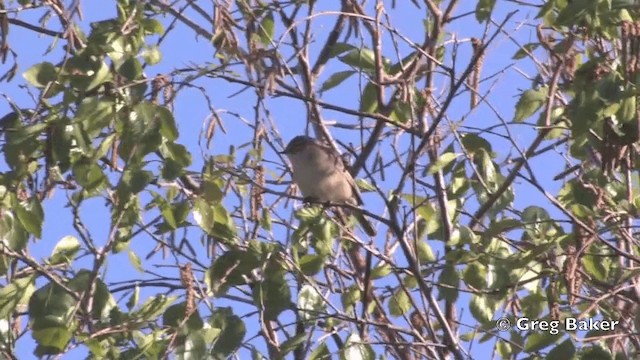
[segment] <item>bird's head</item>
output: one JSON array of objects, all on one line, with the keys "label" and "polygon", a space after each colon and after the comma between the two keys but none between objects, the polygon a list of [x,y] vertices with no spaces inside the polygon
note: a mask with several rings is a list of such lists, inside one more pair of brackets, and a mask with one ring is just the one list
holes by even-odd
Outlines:
[{"label": "bird's head", "polygon": [[308,145],[316,143],[314,139],[307,136],[301,135],[295,137],[289,142],[285,148],[280,154],[290,155],[291,154],[295,154],[303,151]]}]

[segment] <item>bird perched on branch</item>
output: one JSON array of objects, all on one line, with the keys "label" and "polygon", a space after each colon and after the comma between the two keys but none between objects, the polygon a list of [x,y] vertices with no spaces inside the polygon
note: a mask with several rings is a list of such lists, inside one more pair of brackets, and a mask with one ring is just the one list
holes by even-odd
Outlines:
[{"label": "bird perched on branch", "polygon": [[[306,200],[324,202],[335,204],[346,204],[359,206],[363,204],[358,187],[339,154],[331,147],[317,140],[307,136],[295,136],[281,153],[287,155],[292,165],[292,177]],[[367,235],[375,236],[376,232],[372,225],[364,216],[362,212],[356,209],[344,209],[355,217]]]}]

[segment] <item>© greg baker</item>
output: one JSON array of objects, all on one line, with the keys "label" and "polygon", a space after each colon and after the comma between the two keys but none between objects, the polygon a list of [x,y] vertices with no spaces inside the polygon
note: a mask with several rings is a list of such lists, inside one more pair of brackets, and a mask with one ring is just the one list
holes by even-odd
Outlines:
[{"label": "\u00a9 greg baker", "polygon": [[[575,318],[567,318],[562,321],[565,331],[588,331],[595,330],[612,331],[619,324],[619,320],[596,320],[589,318],[580,320]],[[538,331],[547,332],[554,335],[559,333],[561,321],[557,320],[536,320],[523,317],[516,320],[516,328],[520,330]]]}]

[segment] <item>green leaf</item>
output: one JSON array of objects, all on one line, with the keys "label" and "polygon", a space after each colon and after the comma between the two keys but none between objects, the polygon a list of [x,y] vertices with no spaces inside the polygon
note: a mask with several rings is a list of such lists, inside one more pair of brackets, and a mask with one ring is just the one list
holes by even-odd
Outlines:
[{"label": "green leaf", "polygon": [[453,265],[447,264],[443,269],[440,274],[439,278],[438,283],[444,285],[449,285],[447,286],[438,286],[439,292],[438,299],[443,299],[450,302],[454,302],[457,300],[459,291],[458,292],[459,281],[460,279],[456,269]]},{"label": "green leaf", "polygon": [[482,264],[476,261],[468,264],[468,265],[464,271],[463,278],[466,283],[471,286],[477,290],[481,290],[486,288],[487,284],[487,268]]},{"label": "green leaf", "polygon": [[579,354],[579,359],[584,360],[612,360],[613,358],[611,354],[600,346],[596,345],[586,348],[582,349]]},{"label": "green leaf", "polygon": [[299,265],[303,274],[308,276],[312,276],[316,274],[322,270],[324,263],[325,257],[320,255],[310,254],[306,254],[301,257],[299,261]]},{"label": "green leaf", "polygon": [[68,287],[77,294],[82,295],[91,290],[91,282],[95,283],[95,295],[93,299],[93,304],[92,315],[94,319],[99,319],[103,321],[109,317],[112,309],[117,308],[114,299],[105,283],[98,277],[94,277],[91,271],[82,268],[68,283]]},{"label": "green leaf", "polygon": [[374,192],[377,191],[376,187],[371,184],[364,179],[356,179],[356,184],[362,193],[370,192]]},{"label": "green leaf", "polygon": [[157,204],[158,208],[159,209],[164,220],[164,224],[168,226],[170,230],[174,230],[178,228],[178,223],[174,216],[174,212],[172,211],[172,207],[168,202],[168,201],[158,194],[154,194],[154,198],[153,202]]},{"label": "green leaf", "polygon": [[106,348],[107,341],[99,341],[95,339],[84,339],[84,344],[90,352],[89,357],[96,359],[101,359],[106,358],[108,351]]},{"label": "green leaf", "polygon": [[562,360],[571,359],[574,357],[576,350],[574,345],[571,339],[567,339],[552,349],[547,355],[545,360]]},{"label": "green leaf", "polygon": [[[570,206],[570,209],[573,214],[580,219],[586,219],[594,217],[595,215],[594,209],[587,206],[588,205],[582,204],[574,204]],[[585,201],[587,200],[582,200]]]},{"label": "green leaf", "polygon": [[44,217],[44,213],[40,201],[34,196],[28,201],[20,203],[15,210],[18,218],[25,230],[33,235],[37,238],[41,238],[42,234],[42,228]]},{"label": "green leaf", "polygon": [[64,263],[69,264],[74,258],[77,252],[80,250],[81,246],[79,241],[76,237],[72,236],[65,236],[57,243],[52,252],[49,262],[51,265],[55,265]]},{"label": "green leaf", "polygon": [[[175,141],[179,135],[177,127],[175,123],[175,119],[170,110],[163,106],[156,105],[149,102],[142,102],[133,109],[139,116],[143,127],[147,124],[158,124],[160,133],[164,138],[170,141]],[[142,132],[148,132],[147,128],[141,128]]]},{"label": "green leaf", "polygon": [[16,306],[27,304],[29,299],[35,290],[34,281],[34,277],[27,277],[14,280],[0,289],[0,321],[5,319],[13,313],[19,311]]},{"label": "green leaf", "polygon": [[211,344],[212,344],[217,340],[220,335],[221,331],[221,329],[217,328],[213,328],[209,325],[207,325],[200,331],[202,332],[205,339],[206,343]]},{"label": "green leaf", "polygon": [[417,256],[421,263],[429,263],[433,262],[437,259],[436,258],[431,247],[428,243],[427,241],[417,241],[416,246],[417,244]]},{"label": "green leaf", "polygon": [[90,144],[101,131],[113,121],[115,104],[113,100],[106,98],[89,97],[83,99],[76,112],[75,117],[72,121],[73,125],[80,126],[86,133],[85,137],[77,131],[80,129],[76,129],[75,141],[89,142],[87,145],[80,144],[82,149],[88,154],[93,151],[93,146]]},{"label": "green leaf", "polygon": [[367,83],[364,89],[361,97],[359,111],[367,113],[375,113],[378,107],[376,92],[375,86],[371,83]]},{"label": "green leaf", "polygon": [[308,360],[331,360],[332,358],[331,354],[326,344],[324,342],[314,349],[314,350],[309,356]]},{"label": "green leaf", "polygon": [[279,278],[272,277],[262,281],[252,287],[254,303],[257,307],[263,311],[263,316],[265,320],[276,320],[280,313],[287,309],[291,308],[291,296],[289,287],[286,281],[283,277]]},{"label": "green leaf", "polygon": [[173,218],[175,219],[177,225],[181,225],[185,222],[190,210],[190,204],[188,201],[184,200],[179,202],[171,204],[171,209],[173,214]]},{"label": "green leaf", "polygon": [[406,124],[408,120],[412,119],[412,108],[410,103],[404,102],[398,102],[397,104],[391,113],[389,117],[397,123]]},{"label": "green leaf", "polygon": [[438,216],[438,212],[431,202],[424,198],[415,196],[415,204],[414,201],[414,195],[406,195],[404,197],[411,202],[413,206],[417,206],[417,211],[420,216],[425,220],[424,229],[424,233],[431,235],[437,232],[440,228],[440,219]]},{"label": "green leaf", "polygon": [[111,75],[110,70],[106,63],[100,61],[99,68],[95,71],[95,75],[92,76],[90,81],[86,88],[86,92],[96,88],[106,82],[111,80]]},{"label": "green leaf", "polygon": [[20,125],[13,129],[16,131],[3,132],[6,140],[2,149],[3,150],[6,162],[13,171],[14,175],[19,177],[29,174],[34,174],[38,167],[37,159],[41,158],[43,148],[42,141],[38,139],[39,134],[30,133],[29,129],[36,127],[46,126],[46,124],[35,124],[37,125],[25,126]]},{"label": "green leaf", "polygon": [[[197,308],[189,314],[185,311],[187,310],[186,301],[169,306],[163,314],[163,325],[166,326],[176,328],[183,326],[190,331],[203,329],[204,324],[197,309]],[[189,318],[185,319],[188,314]]]},{"label": "green leaf", "polygon": [[260,27],[258,28],[258,32],[260,39],[261,43],[266,46],[270,44],[273,38],[274,34],[275,24],[273,15],[270,11],[260,23]]},{"label": "green leaf", "polygon": [[143,70],[142,66],[137,58],[133,57],[130,57],[121,64],[118,68],[118,74],[124,77],[128,80],[131,81],[139,79],[142,74]]},{"label": "green leaf", "polygon": [[357,287],[353,286],[351,286],[342,292],[341,297],[341,301],[344,308],[346,309],[355,304],[361,299],[361,292]]},{"label": "green leaf", "polygon": [[[521,300],[522,313],[525,317],[532,318],[539,318],[544,310],[545,306],[548,302],[546,297],[542,292],[541,294],[540,288],[536,286],[537,287]],[[533,272],[525,272],[523,276],[521,276],[519,280],[526,280],[529,278],[540,275],[538,270]]]},{"label": "green leaf", "polygon": [[502,359],[506,359],[511,358],[512,353],[513,355],[513,350],[511,345],[509,342],[499,339],[496,343],[496,350]]},{"label": "green leaf", "polygon": [[375,360],[375,354],[371,346],[362,341],[362,340],[357,333],[350,334],[345,343],[345,347],[340,351],[340,360]]},{"label": "green leaf", "polygon": [[42,351],[49,353],[56,353],[62,351],[70,339],[71,335],[71,330],[75,325],[72,317],[75,308],[76,302],[74,298],[60,286],[54,283],[49,283],[34,292],[29,301],[28,309],[30,326],[33,332],[32,335],[38,344],[43,347]]},{"label": "green leaf", "polygon": [[491,222],[488,229],[485,231],[484,236],[488,238],[496,237],[504,233],[520,228],[522,224],[520,220],[508,218],[503,219],[496,222]]},{"label": "green leaf", "polygon": [[229,286],[241,285],[246,283],[245,276],[256,268],[261,265],[261,259],[251,252],[234,249],[228,251],[215,259],[212,265],[207,271],[207,275],[205,281],[209,289],[215,296],[219,296],[223,294]]},{"label": "green leaf", "polygon": [[490,18],[492,12],[495,6],[496,0],[479,0],[476,6],[475,16],[479,23],[481,23]]},{"label": "green leaf", "polygon": [[415,277],[411,275],[406,275],[402,281],[402,284],[403,282],[405,288],[409,290],[414,289],[418,287],[418,285],[417,281]]},{"label": "green leaf", "polygon": [[637,114],[636,109],[637,109],[636,100],[636,96],[630,96],[623,99],[620,107],[615,117],[623,124],[632,122],[635,118]]},{"label": "green leaf", "polygon": [[[597,8],[599,5],[599,1],[583,0],[577,0],[568,2],[567,6],[562,9],[556,18],[556,25],[563,25],[570,26],[583,22],[581,21],[591,14],[595,15]],[[582,26],[586,26],[591,24],[581,24]]]},{"label": "green leaf", "polygon": [[462,135],[462,143],[467,153],[473,156],[476,154],[488,154],[491,159],[493,153],[491,144],[484,138],[476,134],[472,133],[468,133]]},{"label": "green leaf", "polygon": [[545,4],[540,7],[540,10],[536,16],[536,19],[543,18],[544,18],[545,22],[545,24],[547,24],[552,21],[550,21],[550,16],[555,15],[554,12],[555,8],[556,10],[557,5],[555,1],[550,1],[543,3]]},{"label": "green leaf", "polygon": [[283,342],[280,346],[280,350],[279,356],[283,356],[293,351],[307,340],[308,335],[303,332],[292,337]]},{"label": "green leaf", "polygon": [[193,210],[193,216],[197,224],[207,233],[211,235],[213,233],[214,221],[214,206],[201,199],[197,199],[194,203]]},{"label": "green leaf", "polygon": [[27,246],[29,235],[22,226],[18,223],[13,211],[5,210],[0,210],[0,242],[6,243],[11,250],[16,251],[21,251]]},{"label": "green leaf", "polygon": [[155,321],[157,317],[164,313],[164,311],[177,299],[174,297],[168,297],[162,294],[150,298],[141,305],[139,309],[130,314],[131,319],[135,319],[143,321]]},{"label": "green leaf", "polygon": [[472,315],[476,320],[482,324],[492,322],[494,314],[494,310],[489,301],[487,295],[473,295],[471,299],[469,307]]},{"label": "green leaf", "polygon": [[141,21],[143,29],[149,34],[156,34],[160,35],[164,34],[164,27],[161,22],[155,19],[149,18],[145,18]]},{"label": "green leaf", "polygon": [[246,333],[246,329],[244,324],[240,318],[234,314],[230,308],[219,308],[214,311],[209,320],[211,327],[213,328],[222,329],[213,348],[212,355],[220,354],[224,357],[226,357],[238,348],[242,343]]},{"label": "green leaf", "polygon": [[406,314],[412,307],[409,297],[403,288],[398,288],[394,293],[389,300],[389,311],[391,315],[396,316],[400,316]]},{"label": "green leaf", "polygon": [[158,47],[154,45],[147,48],[142,52],[142,56],[145,62],[146,63],[150,65],[155,65],[159,63],[162,59],[162,54]]},{"label": "green leaf", "polygon": [[415,60],[416,56],[421,52],[418,51],[413,51],[406,56],[395,64],[393,64],[388,68],[387,73],[391,75],[395,75],[399,73],[403,70],[407,68],[407,67],[411,62]]},{"label": "green leaf", "polygon": [[362,48],[364,49],[353,49],[346,54],[338,57],[342,62],[355,68],[364,71],[371,72],[375,71],[375,59],[373,50]]},{"label": "green leaf", "polygon": [[26,71],[23,76],[31,85],[38,88],[42,88],[46,87],[49,83],[56,80],[58,69],[52,64],[48,62],[43,62],[33,66]]},{"label": "green leaf", "polygon": [[546,221],[550,219],[548,212],[543,208],[536,206],[530,206],[525,208],[522,214],[522,221],[525,222],[535,223],[536,222]]},{"label": "green leaf", "polygon": [[541,350],[553,344],[559,340],[564,334],[559,334],[553,335],[548,332],[532,332],[527,336],[524,348],[524,352],[536,352]]},{"label": "green leaf", "polygon": [[310,320],[315,319],[320,316],[322,311],[323,313],[326,308],[326,304],[325,301],[321,295],[314,287],[306,283],[301,289],[298,295],[298,300],[297,305],[300,316],[305,320]]},{"label": "green leaf", "polygon": [[528,43],[523,46],[516,52],[512,58],[514,60],[518,60],[523,58],[530,55],[527,54],[532,54],[534,50],[540,46],[540,44],[538,43]]},{"label": "green leaf", "polygon": [[522,222],[524,223],[524,227],[528,235],[533,239],[537,240],[541,240],[546,237],[547,233],[551,226],[550,217],[547,211],[541,207],[535,206],[528,206],[522,213]]},{"label": "green leaf", "polygon": [[194,331],[188,333],[184,340],[184,343],[177,346],[175,350],[175,358],[178,360],[201,359],[206,359],[207,349],[207,344],[206,344],[203,336],[203,332],[199,331]]},{"label": "green leaf", "polygon": [[205,175],[200,185],[203,199],[210,203],[214,204],[219,202],[223,199],[224,195],[222,188],[222,183],[217,179],[213,179],[209,176]]},{"label": "green leaf", "polygon": [[[160,124],[160,133],[165,139],[171,142],[177,140],[179,133],[173,114],[169,109],[163,106],[155,106],[155,112]],[[191,163],[191,155],[185,150],[178,149],[178,147],[183,145],[170,143],[171,145],[167,144],[172,153],[179,162],[184,164],[187,160],[182,160],[182,158],[188,158],[188,165]]]},{"label": "green leaf", "polygon": [[185,168],[191,164],[192,160],[191,155],[186,148],[182,145],[171,142],[165,142],[160,148],[160,152],[165,158],[162,170],[162,177],[168,180],[173,180],[185,174]]},{"label": "green leaf", "polygon": [[601,256],[597,256],[586,254],[581,259],[582,264],[584,267],[586,273],[600,281],[607,281],[607,270],[604,265],[601,259]]},{"label": "green leaf", "polygon": [[455,159],[462,154],[460,154],[448,152],[443,154],[437,159],[435,163],[430,164],[427,173],[428,175],[432,175],[438,172],[455,160]]},{"label": "green leaf", "polygon": [[[484,180],[487,184],[489,191],[497,189],[499,182],[499,175],[498,168],[492,160],[490,154],[483,151],[474,156],[474,162],[476,163],[479,174]],[[486,190],[483,186],[476,191],[480,197],[481,196],[486,195]]]},{"label": "green leaf", "polygon": [[85,189],[88,192],[92,194],[100,190],[107,185],[107,179],[100,166],[87,160],[83,159],[75,164],[72,169],[72,172],[77,183]]},{"label": "green leaf", "polygon": [[53,355],[62,353],[71,339],[72,333],[68,327],[64,326],[56,326],[54,327],[50,327],[33,329],[32,336],[38,345],[34,352],[37,356],[42,357],[45,355]]},{"label": "green leaf", "polygon": [[546,87],[541,87],[538,89],[531,89],[524,92],[518,101],[516,105],[516,110],[514,118],[514,122],[520,122],[532,115],[537,111],[547,102],[548,88]]},{"label": "green leaf", "polygon": [[107,155],[108,151],[112,148],[112,146],[116,139],[116,134],[111,134],[107,136],[104,139],[96,149],[94,153],[91,157],[93,162],[97,162],[98,161]]},{"label": "green leaf", "polygon": [[331,47],[330,52],[330,58],[332,58],[350,50],[354,50],[357,48],[356,47],[350,44],[344,43],[336,43]]},{"label": "green leaf", "polygon": [[[111,358],[131,359],[132,360],[140,358],[142,354],[146,355],[150,358],[160,358],[167,353],[166,351],[169,341],[162,336],[166,334],[165,330],[155,329],[146,333],[139,330],[133,330],[131,333],[132,346],[122,352],[116,351],[113,347],[109,347]],[[176,348],[184,344],[185,336],[179,336],[176,343]],[[182,349],[179,350],[183,353]]]},{"label": "green leaf", "polygon": [[389,264],[383,261],[380,262],[380,263],[371,270],[371,278],[375,280],[375,279],[379,279],[384,277],[391,273],[394,269]]},{"label": "green leaf", "polygon": [[214,225],[212,231],[212,235],[218,238],[219,241],[225,241],[228,243],[235,243],[236,239],[236,233],[235,224],[232,218],[227,211],[225,207],[220,204],[216,204],[214,207]]},{"label": "green leaf", "polygon": [[269,233],[272,229],[272,216],[270,210],[267,208],[263,208],[262,211],[262,215],[260,219],[260,225],[263,229],[269,231]]},{"label": "green leaf", "polygon": [[133,194],[137,194],[145,189],[154,179],[154,175],[151,171],[143,170],[138,168],[130,167],[124,173],[121,179],[121,183],[117,186],[123,186],[127,188],[127,192],[129,192]]},{"label": "green leaf", "polygon": [[129,299],[127,300],[126,305],[129,310],[131,310],[138,304],[140,296],[140,288],[139,284],[136,283],[136,285]]},{"label": "green leaf", "polygon": [[336,226],[333,222],[327,220],[321,212],[320,218],[315,220],[311,225],[312,233],[314,237],[312,245],[316,252],[317,253],[322,256],[327,256],[331,254],[333,250],[334,238]]},{"label": "green leaf", "polygon": [[128,252],[128,257],[130,262],[136,270],[137,270],[141,273],[144,273],[144,269],[142,265],[142,263],[140,259],[134,251],[130,250]]},{"label": "green leaf", "polygon": [[320,89],[320,93],[324,92],[337,86],[354,74],[355,74],[355,71],[350,70],[344,71],[337,72],[331,75],[322,85]]}]

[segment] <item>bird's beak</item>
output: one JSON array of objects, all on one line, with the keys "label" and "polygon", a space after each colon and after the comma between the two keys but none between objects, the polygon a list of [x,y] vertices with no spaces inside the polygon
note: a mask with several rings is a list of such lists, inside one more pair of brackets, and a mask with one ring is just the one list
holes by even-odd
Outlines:
[{"label": "bird's beak", "polygon": [[291,150],[289,146],[285,147],[282,151],[278,152],[279,154],[283,155],[287,155],[291,153]]}]

